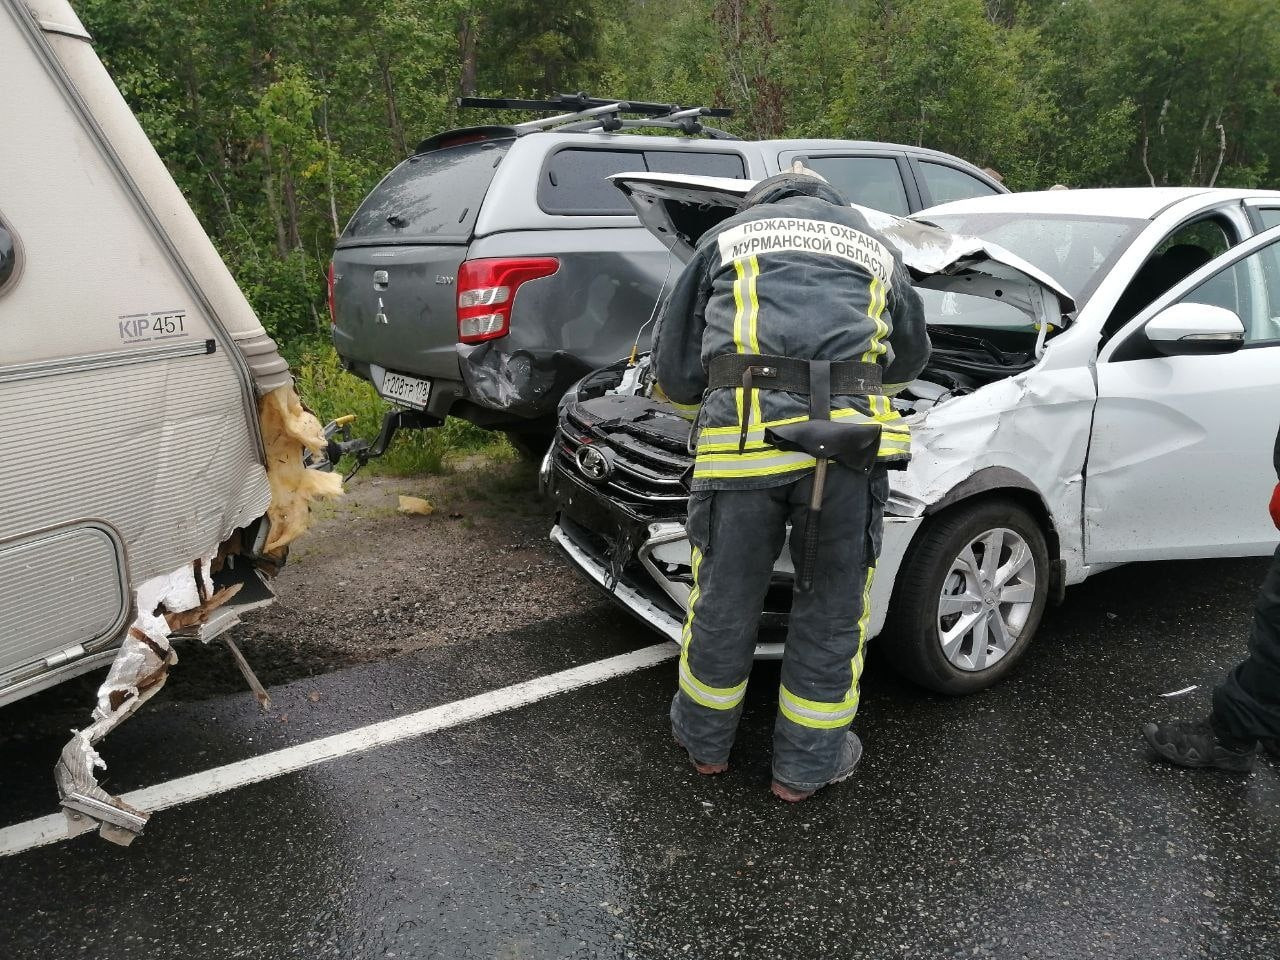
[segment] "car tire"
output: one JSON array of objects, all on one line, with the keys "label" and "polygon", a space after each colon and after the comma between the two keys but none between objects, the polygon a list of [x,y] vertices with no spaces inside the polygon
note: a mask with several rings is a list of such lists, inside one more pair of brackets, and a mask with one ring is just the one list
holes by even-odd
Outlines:
[{"label": "car tire", "polygon": [[1013,669],[1032,641],[1048,599],[1050,568],[1045,534],[1039,522],[1027,509],[1008,499],[985,499],[971,504],[961,504],[930,519],[917,537],[898,575],[883,635],[877,643],[900,675],[928,689],[951,696],[969,695],[995,684]]}]

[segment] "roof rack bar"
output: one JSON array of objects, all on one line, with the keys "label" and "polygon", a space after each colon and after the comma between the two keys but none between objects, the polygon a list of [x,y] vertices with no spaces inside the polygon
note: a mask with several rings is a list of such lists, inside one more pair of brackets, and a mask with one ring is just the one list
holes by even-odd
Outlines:
[{"label": "roof rack bar", "polygon": [[624,102],[615,102],[585,109],[574,113],[568,113],[529,121],[515,125],[515,129],[520,133],[530,132],[580,120],[587,119],[604,114],[618,114],[628,105]]},{"label": "roof rack bar", "polygon": [[661,119],[668,120],[678,120],[695,117],[717,115],[712,113],[706,108],[699,107],[695,108],[681,109],[674,108],[670,113],[663,115]]},{"label": "roof rack bar", "polygon": [[692,123],[688,118],[677,121],[672,121],[665,118],[647,119],[624,119],[607,127],[603,121],[596,119],[587,119],[562,126],[557,129],[563,132],[612,132],[618,129],[657,128],[680,130],[688,134],[702,133],[711,139],[720,140],[741,140],[738,136],[716,128]]},{"label": "roof rack bar", "polygon": [[[581,92],[573,94],[563,94],[544,100],[501,98],[461,97],[456,104],[461,108],[517,110],[568,111],[575,114],[597,107],[612,107],[621,103],[625,112],[667,117],[672,114],[690,109],[676,104],[647,102],[632,100],[617,100],[596,98]],[[710,108],[697,108],[702,116],[732,117],[732,109],[720,107]]]}]

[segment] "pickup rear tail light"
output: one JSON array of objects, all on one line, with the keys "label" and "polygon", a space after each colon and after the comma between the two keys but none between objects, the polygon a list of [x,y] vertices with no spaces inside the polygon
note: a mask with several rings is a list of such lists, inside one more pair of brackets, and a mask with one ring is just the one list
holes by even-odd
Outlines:
[{"label": "pickup rear tail light", "polygon": [[550,276],[559,269],[558,258],[490,258],[465,261],[461,265],[458,277],[457,312],[459,341],[466,344],[480,343],[507,335],[510,328],[510,317],[519,285],[528,281]]},{"label": "pickup rear tail light", "polygon": [[334,294],[335,278],[334,264],[331,260],[327,268],[326,280],[326,285],[327,305],[331,324],[331,328],[336,327],[336,315]]}]

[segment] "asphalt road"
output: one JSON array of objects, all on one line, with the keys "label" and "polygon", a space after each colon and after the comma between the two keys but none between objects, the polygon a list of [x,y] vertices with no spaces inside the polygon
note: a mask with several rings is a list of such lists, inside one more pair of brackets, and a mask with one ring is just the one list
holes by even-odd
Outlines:
[{"label": "asphalt road", "polygon": [[[941,699],[902,684],[871,659],[857,728],[868,751],[855,779],[792,808],[769,797],[767,747],[778,667],[757,666],[731,774],[701,780],[671,743],[665,716],[675,678],[669,663],[466,724],[162,811],[132,848],[116,848],[91,835],[0,859],[0,958],[438,957],[1117,958],[1271,958],[1280,954],[1280,764],[1264,759],[1249,777],[1185,772],[1151,763],[1137,733],[1142,719],[1201,714],[1210,684],[1241,654],[1261,561],[1158,565],[1111,572],[1069,592],[1067,606],[1052,612],[1017,674],[992,691],[962,700]],[[278,686],[266,716],[247,694],[185,700],[180,680],[106,742],[107,788],[125,791],[654,644],[654,636],[603,605],[508,634],[493,635]],[[55,691],[0,711],[0,826],[45,815],[55,808],[49,767],[84,702]],[[1173,700],[1159,695],[1194,684],[1202,689]]]}]

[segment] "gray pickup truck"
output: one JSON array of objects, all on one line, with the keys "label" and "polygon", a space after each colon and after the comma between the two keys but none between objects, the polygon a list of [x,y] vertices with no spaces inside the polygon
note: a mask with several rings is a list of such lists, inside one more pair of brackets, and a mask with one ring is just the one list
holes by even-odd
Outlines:
[{"label": "gray pickup truck", "polygon": [[592,99],[578,94],[547,101],[471,100],[462,105],[504,109],[568,110],[562,114],[507,126],[481,126],[444,132],[425,140],[374,188],[340,235],[329,272],[334,343],[348,370],[371,381],[382,396],[407,412],[400,426],[432,426],[449,414],[510,433],[517,446],[540,453],[554,431],[556,403],[566,389],[588,372],[645,348],[656,301],[681,268],[657,237],[641,226],[627,199],[606,178],[624,172],[689,174],[758,180],[803,159],[858,204],[902,216],[942,202],[1007,191],[998,181],[962,160],[933,150],[884,143],[832,140],[741,140],[702,124],[703,118],[727,115],[728,111]]}]

